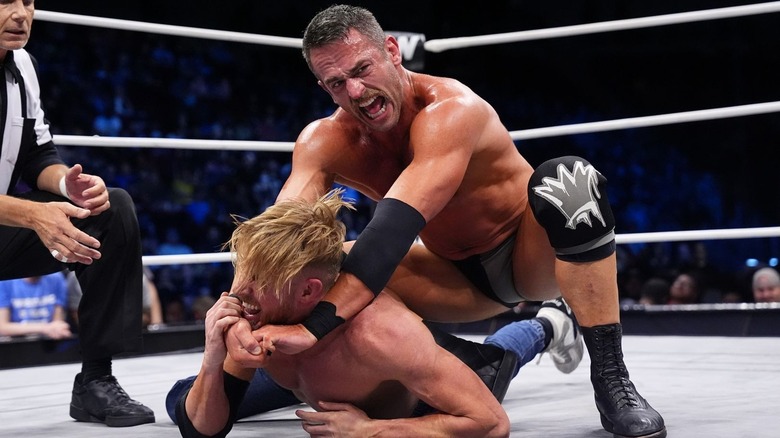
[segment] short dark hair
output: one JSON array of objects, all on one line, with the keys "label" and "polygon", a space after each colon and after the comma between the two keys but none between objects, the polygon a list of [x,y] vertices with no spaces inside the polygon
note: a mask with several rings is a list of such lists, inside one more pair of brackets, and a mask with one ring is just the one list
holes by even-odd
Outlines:
[{"label": "short dark hair", "polygon": [[385,33],[373,14],[365,8],[348,5],[334,5],[317,13],[309,23],[304,33],[302,44],[302,53],[310,69],[312,68],[310,58],[310,50],[338,41],[345,40],[351,28],[367,37],[379,47],[383,46],[385,38]]}]

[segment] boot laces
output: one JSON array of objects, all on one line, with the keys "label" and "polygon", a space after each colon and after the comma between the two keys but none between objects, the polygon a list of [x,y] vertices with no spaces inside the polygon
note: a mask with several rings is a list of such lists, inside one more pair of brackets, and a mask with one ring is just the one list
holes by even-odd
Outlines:
[{"label": "boot laces", "polygon": [[637,395],[629,379],[628,372],[623,361],[623,356],[619,345],[612,339],[603,343],[599,342],[598,345],[603,345],[603,350],[601,351],[602,361],[602,368],[600,374],[605,381],[609,396],[620,410],[624,407],[636,407],[640,405]]},{"label": "boot laces", "polygon": [[120,404],[131,403],[136,402],[129,397],[129,396],[119,384],[114,376],[106,376],[97,380],[97,381],[106,391],[106,392],[111,395],[115,397],[111,398],[116,401]]}]

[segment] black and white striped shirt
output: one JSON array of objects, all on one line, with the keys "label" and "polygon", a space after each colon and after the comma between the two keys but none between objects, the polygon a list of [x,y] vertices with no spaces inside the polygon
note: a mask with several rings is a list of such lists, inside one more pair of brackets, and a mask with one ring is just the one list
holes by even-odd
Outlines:
[{"label": "black and white striped shirt", "polygon": [[0,194],[12,194],[16,185],[21,177],[29,187],[35,188],[38,175],[47,167],[53,164],[63,163],[54,146],[49,128],[40,99],[40,90],[35,59],[24,48],[7,52],[2,64],[2,70],[4,74],[4,86],[0,87],[0,133],[2,140],[0,147]]}]

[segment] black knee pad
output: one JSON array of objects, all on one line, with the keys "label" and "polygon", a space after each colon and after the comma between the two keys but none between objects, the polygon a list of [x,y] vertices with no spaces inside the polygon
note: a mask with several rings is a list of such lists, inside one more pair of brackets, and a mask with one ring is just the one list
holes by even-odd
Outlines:
[{"label": "black knee pad", "polygon": [[566,156],[549,160],[538,166],[532,175],[528,186],[528,195],[530,206],[537,220],[546,229],[551,246],[555,249],[557,258],[567,261],[593,261],[605,258],[615,251],[614,217],[606,193],[606,178],[586,160],[575,156]]}]

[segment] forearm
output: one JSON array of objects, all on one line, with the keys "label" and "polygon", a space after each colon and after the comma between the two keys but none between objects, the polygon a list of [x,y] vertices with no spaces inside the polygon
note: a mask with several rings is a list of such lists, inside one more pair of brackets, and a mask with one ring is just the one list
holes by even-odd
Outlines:
[{"label": "forearm", "polygon": [[339,277],[336,283],[325,295],[323,300],[332,303],[336,306],[336,315],[346,320],[348,320],[356,315],[372,301],[375,297],[374,293],[365,286],[362,281],[350,273],[342,272]]},{"label": "forearm", "polygon": [[396,437],[403,438],[411,436],[420,437],[450,437],[501,438],[509,436],[509,428],[500,421],[486,422],[481,422],[471,418],[445,414],[432,414],[420,417],[383,420],[373,420],[367,424],[368,428],[361,436],[366,436],[392,438]]},{"label": "forearm", "polygon": [[6,322],[1,324],[0,325],[0,335],[7,336],[18,336],[36,334],[44,334],[48,325],[47,323],[28,323]]},{"label": "forearm", "polygon": [[353,245],[343,263],[341,273],[335,285],[328,291],[323,300],[334,304],[336,308],[336,315],[346,320],[350,319],[366,306],[383,290],[393,273],[407,253],[414,240],[425,225],[425,219],[415,208],[396,199],[385,198],[378,203],[374,216]]},{"label": "forearm", "polygon": [[32,223],[31,219],[35,217],[36,203],[32,201],[17,198],[5,195],[0,195],[0,225],[27,228],[32,228]]},{"label": "forearm", "polygon": [[186,415],[195,429],[204,435],[215,435],[225,427],[229,420],[230,407],[228,398],[224,388],[224,377],[222,368],[210,370],[201,370],[186,397],[185,403]]},{"label": "forearm", "polygon": [[[177,418],[180,418],[179,428],[183,437],[224,437],[231,429],[239,405],[243,398],[254,370],[245,369],[237,374],[232,373],[228,374],[226,361],[226,369],[202,369],[186,396],[185,400],[177,406]],[[233,369],[238,372],[238,367]]]},{"label": "forearm", "polygon": [[56,194],[61,194],[60,189],[60,180],[66,175],[68,168],[64,165],[58,164],[54,164],[47,167],[38,175],[37,182],[38,189],[41,190]]}]

